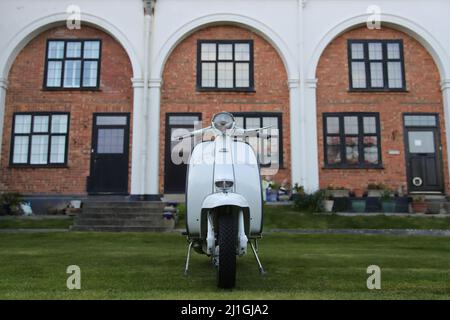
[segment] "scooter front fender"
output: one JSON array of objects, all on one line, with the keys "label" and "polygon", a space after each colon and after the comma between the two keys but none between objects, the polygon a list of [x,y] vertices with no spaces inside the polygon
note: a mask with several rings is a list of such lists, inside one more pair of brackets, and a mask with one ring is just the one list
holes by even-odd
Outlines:
[{"label": "scooter front fender", "polygon": [[203,200],[202,205],[202,209],[211,209],[222,206],[235,206],[243,208],[249,208],[248,202],[241,194],[220,192],[218,193],[214,193],[209,195]]}]

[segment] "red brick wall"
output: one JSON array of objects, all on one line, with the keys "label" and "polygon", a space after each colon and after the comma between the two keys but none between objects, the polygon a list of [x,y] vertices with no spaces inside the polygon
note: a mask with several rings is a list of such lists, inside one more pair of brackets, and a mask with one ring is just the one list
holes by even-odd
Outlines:
[{"label": "red brick wall", "polygon": [[[289,93],[287,83],[287,76],[284,65],[275,49],[266,41],[258,35],[249,30],[234,26],[214,26],[205,28],[196,32],[181,42],[173,51],[166,64],[163,75],[162,97],[161,101],[160,162],[160,188],[163,193],[165,142],[165,123],[166,113],[173,112],[201,112],[204,123],[208,123],[214,113],[222,111],[239,112],[282,112],[283,126],[284,166],[274,178],[278,182],[290,177],[290,164]],[[254,76],[255,92],[248,93],[230,92],[196,92],[197,39],[206,40],[216,39],[223,40],[254,40]]]},{"label": "red brick wall", "polygon": [[[448,192],[448,179],[444,119],[442,99],[440,88],[440,77],[436,66],[431,56],[422,45],[405,33],[384,27],[380,30],[369,30],[363,27],[347,32],[333,40],[323,53],[318,66],[317,73],[318,80],[317,97],[318,119],[317,117],[320,178],[320,187],[335,186],[341,186],[354,190],[360,195],[366,188],[368,183],[381,183],[396,188],[402,186],[406,189],[407,183],[403,129],[403,113],[420,112],[438,113],[440,122],[445,188]],[[380,116],[383,169],[346,169],[324,169],[324,144],[322,116],[323,112],[379,112]],[[407,92],[396,93],[382,92],[349,92],[347,39],[403,39],[406,77]],[[399,150],[401,155],[389,155],[388,150]]]},{"label": "red brick wall", "polygon": [[[132,88],[131,84],[132,70],[127,54],[118,42],[104,32],[84,26],[79,30],[69,30],[64,27],[57,27],[44,32],[29,42],[16,58],[9,75],[9,87],[6,98],[6,108],[1,161],[0,168],[0,190],[17,191],[28,194],[38,193],[79,194],[86,194],[86,178],[89,174],[92,127],[92,114],[98,112],[132,112]],[[70,112],[69,144],[68,163],[67,168],[9,168],[9,161],[13,112],[34,112],[36,111],[59,111]],[[93,38],[102,40],[101,82],[99,91],[44,91],[43,85],[46,44],[48,38],[74,39]]]}]

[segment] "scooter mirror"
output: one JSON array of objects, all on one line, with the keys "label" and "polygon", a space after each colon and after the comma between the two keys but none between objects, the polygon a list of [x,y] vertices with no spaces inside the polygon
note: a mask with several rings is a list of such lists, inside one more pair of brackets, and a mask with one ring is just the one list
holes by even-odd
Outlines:
[{"label": "scooter mirror", "polygon": [[216,129],[225,134],[226,130],[233,129],[235,124],[235,122],[234,118],[232,114],[227,112],[220,112],[222,113],[215,114],[213,117],[212,122],[212,126]]}]

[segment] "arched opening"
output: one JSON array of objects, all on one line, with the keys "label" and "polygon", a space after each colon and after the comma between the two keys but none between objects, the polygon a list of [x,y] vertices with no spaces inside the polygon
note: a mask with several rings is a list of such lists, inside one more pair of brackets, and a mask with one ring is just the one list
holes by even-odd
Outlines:
[{"label": "arched opening", "polygon": [[[279,184],[290,177],[290,128],[289,105],[288,72],[285,67],[285,62],[271,43],[252,29],[233,23],[216,23],[204,25],[186,33],[187,36],[175,42],[176,46],[171,50],[162,70],[161,107],[160,154],[164,155],[160,168],[160,188],[165,193],[184,193],[184,177],[186,169],[172,164],[170,138],[174,129],[181,128],[189,129],[193,127],[193,120],[202,120],[206,124],[215,112],[226,111],[233,112],[242,126],[261,126],[273,121],[280,130],[279,143],[280,156],[277,160],[280,164],[280,169],[274,178]],[[211,50],[212,56],[203,58],[205,45],[206,43]],[[204,66],[211,67],[211,74]]]}]

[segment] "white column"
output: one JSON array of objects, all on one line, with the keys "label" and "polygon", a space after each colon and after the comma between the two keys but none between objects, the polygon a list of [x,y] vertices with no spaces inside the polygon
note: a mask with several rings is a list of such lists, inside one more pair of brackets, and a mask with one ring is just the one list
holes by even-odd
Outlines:
[{"label": "white column", "polygon": [[144,179],[145,177],[143,173],[144,167],[145,167],[143,159],[145,159],[145,147],[143,129],[146,124],[143,122],[145,105],[143,102],[144,83],[142,79],[132,78],[133,88],[133,117],[132,150],[131,173],[131,196],[137,196],[144,195],[144,191],[143,187],[145,182]]},{"label": "white column", "polygon": [[2,148],[3,128],[4,127],[5,107],[6,98],[6,94],[8,86],[8,82],[7,79],[1,78],[0,79],[0,158],[1,160]]},{"label": "white column", "polygon": [[443,102],[445,121],[445,130],[447,146],[447,161],[449,173],[450,176],[450,121],[450,79],[444,79],[441,83],[441,88],[443,96]]},{"label": "white column", "polygon": [[160,79],[151,79],[149,82],[149,106],[147,122],[147,139],[148,143],[147,148],[147,169],[145,174],[147,183],[146,186],[146,194],[152,196],[156,196],[160,194],[159,189],[159,174],[160,154],[159,150],[160,146],[160,95],[162,80]]},{"label": "white column", "polygon": [[317,79],[305,79],[304,98],[304,115],[305,121],[303,121],[305,138],[306,142],[304,151],[306,158],[305,189],[310,191],[314,191],[319,189],[318,141],[317,130],[317,114],[316,97]]},{"label": "white column", "polygon": [[303,155],[305,148],[303,144],[302,133],[302,127],[303,121],[300,110],[300,96],[299,79],[290,79],[288,80],[290,96],[290,131],[291,153],[291,181],[292,185],[298,184],[304,186],[305,182],[303,172],[305,166],[304,155]]}]

